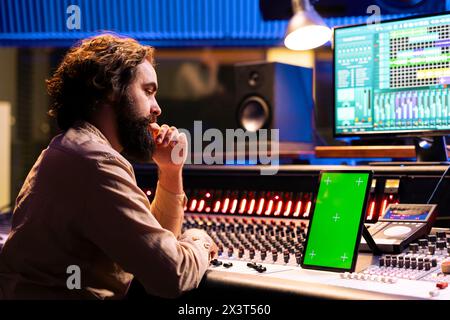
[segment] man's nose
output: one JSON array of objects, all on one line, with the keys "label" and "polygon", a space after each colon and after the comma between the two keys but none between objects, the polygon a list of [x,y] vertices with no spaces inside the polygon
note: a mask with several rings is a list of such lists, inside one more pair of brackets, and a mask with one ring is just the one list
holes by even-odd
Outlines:
[{"label": "man's nose", "polygon": [[161,114],[161,110],[158,103],[157,104],[156,98],[151,105],[150,111],[152,115],[159,116]]}]

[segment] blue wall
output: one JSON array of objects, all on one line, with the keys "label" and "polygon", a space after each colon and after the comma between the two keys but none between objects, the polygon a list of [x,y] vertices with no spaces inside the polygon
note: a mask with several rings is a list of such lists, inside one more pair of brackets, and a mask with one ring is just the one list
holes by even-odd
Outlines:
[{"label": "blue wall", "polygon": [[[102,30],[110,30],[126,34],[149,44],[161,47],[168,46],[194,46],[198,45],[225,46],[277,46],[282,44],[287,21],[263,21],[259,12],[259,0],[0,0],[0,46],[69,46],[76,40],[93,34]],[[66,11],[71,4],[79,6],[81,13],[81,28],[77,30],[69,30],[66,26],[66,22],[70,15]],[[364,23],[367,17],[347,17],[326,19],[329,26]],[[401,15],[390,15],[382,18],[395,18]]]}]

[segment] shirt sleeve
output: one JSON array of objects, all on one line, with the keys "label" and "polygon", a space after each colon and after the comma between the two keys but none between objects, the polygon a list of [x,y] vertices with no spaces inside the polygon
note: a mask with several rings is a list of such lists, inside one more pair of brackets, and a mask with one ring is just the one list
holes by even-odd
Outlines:
[{"label": "shirt sleeve", "polygon": [[[198,286],[209,264],[212,239],[203,230],[193,230],[188,232],[178,240],[173,233],[163,228],[150,211],[150,205],[147,199],[137,186],[129,168],[116,158],[109,158],[96,163],[96,167],[90,176],[92,180],[85,186],[90,189],[87,196],[86,211],[87,215],[83,223],[84,232],[87,238],[100,248],[112,260],[117,263],[126,271],[133,274],[142,284],[148,293],[164,297],[175,297]],[[160,209],[165,210],[163,204]]]},{"label": "shirt sleeve", "polygon": [[183,220],[184,216],[184,207],[187,201],[187,198],[185,194],[175,194],[170,192],[161,186],[158,182],[154,199],[151,205],[151,212],[155,217],[161,225],[164,228],[173,232],[177,238],[180,234]]}]

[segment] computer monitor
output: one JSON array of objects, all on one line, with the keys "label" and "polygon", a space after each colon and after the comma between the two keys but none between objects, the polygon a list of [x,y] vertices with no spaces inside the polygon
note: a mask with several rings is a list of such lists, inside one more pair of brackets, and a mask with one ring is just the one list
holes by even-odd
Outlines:
[{"label": "computer monitor", "polygon": [[334,134],[336,138],[379,136],[413,136],[429,138],[430,144],[416,142],[417,161],[447,161],[447,151],[444,136],[450,133],[450,13],[429,16],[417,16],[371,24],[338,27],[334,29],[333,43],[334,57]]}]

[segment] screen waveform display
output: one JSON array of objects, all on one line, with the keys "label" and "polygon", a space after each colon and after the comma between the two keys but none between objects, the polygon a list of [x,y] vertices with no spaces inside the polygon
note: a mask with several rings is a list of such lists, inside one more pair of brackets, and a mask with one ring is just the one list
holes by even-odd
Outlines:
[{"label": "screen waveform display", "polygon": [[340,135],[386,133],[406,133],[422,131],[450,131],[450,86],[450,13],[435,16],[412,18],[375,24],[338,28],[334,31],[334,56],[335,104],[335,134]]}]

